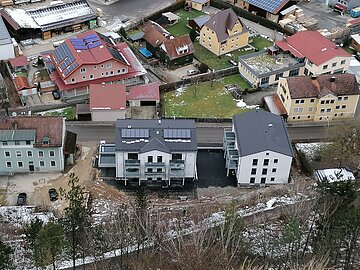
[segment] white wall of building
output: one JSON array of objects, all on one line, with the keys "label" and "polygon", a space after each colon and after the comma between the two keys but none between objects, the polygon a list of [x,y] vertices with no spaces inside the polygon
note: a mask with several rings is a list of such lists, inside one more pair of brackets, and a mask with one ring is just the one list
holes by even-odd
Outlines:
[{"label": "white wall of building", "polygon": [[15,56],[14,47],[12,43],[8,43],[10,44],[6,44],[0,45],[0,60],[5,60],[10,58],[14,58]]}]

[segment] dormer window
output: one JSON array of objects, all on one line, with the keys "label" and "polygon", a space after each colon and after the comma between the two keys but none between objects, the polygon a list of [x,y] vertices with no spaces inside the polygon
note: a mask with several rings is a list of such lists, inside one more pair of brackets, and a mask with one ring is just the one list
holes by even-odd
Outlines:
[{"label": "dormer window", "polygon": [[50,138],[46,136],[44,138],[43,136],[42,143],[43,144],[50,144]]}]

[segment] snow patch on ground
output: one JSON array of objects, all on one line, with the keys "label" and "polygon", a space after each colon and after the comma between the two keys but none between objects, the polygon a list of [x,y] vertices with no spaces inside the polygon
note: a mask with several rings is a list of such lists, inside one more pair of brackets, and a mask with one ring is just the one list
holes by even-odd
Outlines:
[{"label": "snow patch on ground", "polygon": [[41,220],[46,224],[49,220],[54,218],[54,217],[53,213],[49,212],[36,212],[36,208],[33,206],[0,206],[0,223],[9,223],[14,226],[19,228],[26,225],[30,224],[30,222],[36,218],[40,219]]},{"label": "snow patch on ground", "polygon": [[89,153],[90,149],[90,147],[82,146],[82,149],[81,160],[85,160],[87,157]]},{"label": "snow patch on ground", "polygon": [[322,147],[329,144],[329,142],[317,142],[313,143],[299,143],[295,144],[295,148],[299,151],[303,152],[308,158],[314,158],[315,153]]},{"label": "snow patch on ground", "polygon": [[175,96],[178,97],[182,95],[186,90],[186,88],[188,87],[184,86],[182,87],[181,87],[175,90]]}]

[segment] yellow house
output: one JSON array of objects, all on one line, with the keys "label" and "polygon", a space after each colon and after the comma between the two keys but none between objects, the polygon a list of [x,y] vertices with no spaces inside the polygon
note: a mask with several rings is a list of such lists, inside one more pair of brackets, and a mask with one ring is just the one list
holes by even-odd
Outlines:
[{"label": "yellow house", "polygon": [[208,21],[203,25],[200,31],[200,38],[199,40],[200,44],[218,56],[225,54],[243,47],[248,45],[249,35],[247,28],[243,24],[233,10],[230,7],[229,9],[221,11],[216,14]]},{"label": "yellow house", "polygon": [[287,112],[288,117],[288,121],[331,121],[335,119],[348,118],[354,117],[358,102],[360,93],[355,74],[331,74],[333,75],[308,76],[304,76],[284,78],[280,78],[277,90],[277,93]]},{"label": "yellow house", "polygon": [[186,0],[186,4],[190,7],[199,11],[203,11],[203,7],[208,6],[210,6],[210,0]]}]

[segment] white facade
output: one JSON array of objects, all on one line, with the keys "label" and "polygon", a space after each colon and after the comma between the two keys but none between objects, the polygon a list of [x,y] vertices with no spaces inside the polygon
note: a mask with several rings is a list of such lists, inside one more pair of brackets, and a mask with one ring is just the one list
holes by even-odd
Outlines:
[{"label": "white facade", "polygon": [[12,41],[11,43],[1,44],[0,47],[1,54],[0,55],[0,60],[6,60],[12,58],[16,57],[15,56],[14,49],[14,45],[13,47]]},{"label": "white facade", "polygon": [[293,157],[271,151],[266,151],[258,153],[242,157],[239,157],[237,173],[236,172],[237,181],[239,185],[265,184],[266,185],[275,184],[279,184],[288,183],[290,169]]}]

